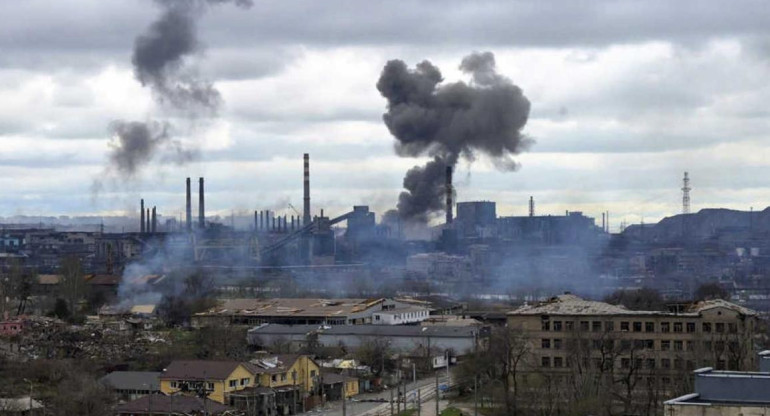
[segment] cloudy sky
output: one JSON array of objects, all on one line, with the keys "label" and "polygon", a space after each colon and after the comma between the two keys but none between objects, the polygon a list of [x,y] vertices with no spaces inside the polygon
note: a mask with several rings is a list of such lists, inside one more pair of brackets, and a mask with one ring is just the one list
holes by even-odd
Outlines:
[{"label": "cloudy sky", "polygon": [[[248,10],[222,4],[200,12],[199,28],[202,51],[184,62],[187,70],[214,82],[224,101],[218,116],[189,122],[166,110],[136,78],[130,61],[134,41],[158,16],[162,9],[152,0],[29,0],[0,2],[0,215],[135,214],[140,195],[166,215],[177,215],[184,210],[184,177],[207,177],[207,209],[223,214],[270,208],[292,214],[287,205],[301,206],[302,152],[310,152],[314,208],[342,214],[352,205],[367,204],[379,212],[394,207],[405,170],[426,160],[395,156],[392,138],[381,120],[386,102],[374,86],[386,61],[400,58],[411,66],[426,58],[441,69],[446,81],[464,79],[457,65],[472,51],[493,51],[499,72],[521,87],[533,108],[524,131],[536,144],[516,158],[522,167],[517,172],[500,172],[485,158],[459,166],[456,182],[458,200],[495,200],[501,215],[526,215],[528,196],[535,196],[538,214],[563,214],[565,210],[581,210],[598,218],[607,209],[615,221],[652,221],[681,211],[681,180],[684,170],[691,172],[693,207],[765,208],[770,202],[770,9],[764,1],[539,1],[411,1],[259,0]],[[130,179],[115,174],[108,161],[113,120],[171,120],[175,139],[200,150],[198,160],[180,165],[161,154]]]}]

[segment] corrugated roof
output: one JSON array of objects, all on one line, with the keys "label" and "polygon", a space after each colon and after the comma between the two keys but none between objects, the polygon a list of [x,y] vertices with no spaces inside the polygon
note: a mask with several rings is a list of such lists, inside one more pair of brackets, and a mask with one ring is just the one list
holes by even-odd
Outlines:
[{"label": "corrugated roof", "polygon": [[204,312],[196,314],[201,316],[222,315],[265,316],[343,316],[364,311],[382,303],[385,299],[363,299],[359,298],[347,299],[292,298],[252,299],[224,299],[221,304]]},{"label": "corrugated roof", "polygon": [[388,325],[343,325],[335,326],[265,324],[248,330],[255,335],[264,334],[295,335],[305,335],[315,331],[330,335],[378,336],[389,337],[399,336],[404,337],[457,337],[461,338],[474,337],[480,330],[476,327],[452,326],[430,326],[422,327],[418,326]]},{"label": "corrugated roof", "polygon": [[150,395],[116,406],[115,413],[125,413],[146,414],[150,409],[154,413],[197,414],[203,414],[204,411],[208,411],[210,415],[217,415],[234,409],[209,399],[205,400],[197,397],[184,396],[180,395],[173,396],[157,395]]}]

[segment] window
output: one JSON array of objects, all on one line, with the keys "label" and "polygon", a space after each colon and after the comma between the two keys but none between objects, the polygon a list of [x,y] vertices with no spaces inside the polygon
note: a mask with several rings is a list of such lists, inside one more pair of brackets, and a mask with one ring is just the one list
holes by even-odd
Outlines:
[{"label": "window", "polygon": [[588,331],[589,329],[589,321],[580,321],[580,330],[583,331]]},{"label": "window", "polygon": [[602,347],[602,340],[597,339],[593,339],[595,340],[592,340],[592,348],[595,349],[601,349]]},{"label": "window", "polygon": [[631,341],[629,340],[621,340],[621,350],[626,351],[630,350],[631,348]]},{"label": "window", "polygon": [[550,357],[542,357],[541,360],[541,366],[544,367],[550,367]]},{"label": "window", "polygon": [[554,321],[553,324],[553,330],[556,331],[562,331],[562,321]]},{"label": "window", "polygon": [[642,322],[633,322],[633,332],[641,332],[642,330]]},{"label": "window", "polygon": [[626,369],[630,368],[630,359],[628,358],[621,358],[621,368]]},{"label": "window", "polygon": [[674,350],[677,351],[682,351],[683,349],[683,341],[679,340],[675,340],[674,343]]},{"label": "window", "polygon": [[638,350],[643,349],[645,344],[644,340],[638,339],[634,339],[633,342],[634,349]]},{"label": "window", "polygon": [[212,382],[208,382],[206,388],[207,390],[212,391],[214,390],[214,383]]},{"label": "window", "polygon": [[728,332],[731,333],[737,333],[737,324],[735,323],[728,323]]},{"label": "window", "polygon": [[726,369],[725,364],[725,360],[724,360],[721,359],[717,361],[717,370],[724,370]]},{"label": "window", "polygon": [[712,341],[704,341],[703,346],[704,350],[708,351],[712,351],[713,346]]},{"label": "window", "polygon": [[565,329],[569,331],[572,331],[574,328],[574,322],[570,321],[566,321],[565,324]]},{"label": "window", "polygon": [[654,340],[650,339],[648,339],[644,341],[644,348],[647,349],[653,350],[654,348]]},{"label": "window", "polygon": [[661,340],[660,344],[661,346],[661,351],[669,351],[671,348],[671,341],[669,340]]},{"label": "window", "polygon": [[651,359],[646,359],[646,363],[645,364],[647,369],[654,369],[655,367],[655,359],[649,358]]},{"label": "window", "polygon": [[662,322],[661,325],[661,332],[664,333],[669,333],[670,331],[670,322]]},{"label": "window", "polygon": [[599,332],[601,331],[602,323],[603,322],[597,321],[593,321],[592,324],[592,331],[595,332]]},{"label": "window", "polygon": [[645,332],[653,332],[655,331],[654,326],[655,328],[655,323],[653,322],[645,322]]},{"label": "window", "polygon": [[281,381],[286,381],[287,379],[287,374],[285,373],[283,373],[279,376],[281,376]]},{"label": "window", "polygon": [[620,330],[625,332],[629,331],[629,322],[625,321],[620,323]]},{"label": "window", "polygon": [[607,321],[604,323],[605,327],[605,331],[607,332],[614,331],[614,322],[612,321]]},{"label": "window", "polygon": [[719,333],[724,333],[724,323],[716,323],[715,328],[716,332]]},{"label": "window", "polygon": [[661,359],[661,367],[664,369],[670,369],[671,367],[671,360],[666,358],[662,358],[664,359]]},{"label": "window", "polygon": [[277,375],[273,374],[271,377],[271,381],[274,382],[278,381],[277,380]]},{"label": "window", "polygon": [[551,347],[550,339],[542,339],[541,342],[541,348],[546,349],[550,349]]},{"label": "window", "polygon": [[712,328],[711,323],[707,322],[703,322],[705,323],[702,323],[702,331],[705,333],[710,333]]},{"label": "window", "polygon": [[558,368],[564,367],[563,366],[563,358],[561,357],[554,357],[553,362],[553,367]]},{"label": "window", "polygon": [[686,350],[691,352],[694,351],[694,345],[693,341],[686,341]]},{"label": "window", "polygon": [[686,332],[689,333],[694,333],[695,331],[695,323],[693,322],[687,322],[686,325]]},{"label": "window", "polygon": [[240,385],[243,386],[248,386],[250,382],[250,379],[248,378],[242,378],[240,381]]},{"label": "window", "polygon": [[673,332],[678,333],[684,332],[683,331],[683,326],[682,322],[675,322],[673,325]]},{"label": "window", "polygon": [[562,340],[560,339],[554,339],[553,342],[553,348],[558,350],[562,348]]},{"label": "window", "polygon": [[543,320],[541,323],[541,330],[544,331],[549,331],[550,329],[550,321],[547,320]]},{"label": "window", "polygon": [[310,376],[313,377],[317,376],[316,375],[316,370],[311,370],[310,372]]},{"label": "window", "polygon": [[674,366],[674,369],[680,370],[683,369],[683,360],[679,358],[675,358],[673,362]]},{"label": "window", "polygon": [[234,380],[229,380],[229,386],[230,388],[234,388],[238,386],[237,385],[238,380],[232,379]]},{"label": "window", "polygon": [[177,388],[178,386],[177,382],[176,381],[172,381],[170,382],[171,388]]},{"label": "window", "polygon": [[687,360],[686,362],[686,366],[687,370],[694,370],[695,368],[695,361],[693,360]]}]

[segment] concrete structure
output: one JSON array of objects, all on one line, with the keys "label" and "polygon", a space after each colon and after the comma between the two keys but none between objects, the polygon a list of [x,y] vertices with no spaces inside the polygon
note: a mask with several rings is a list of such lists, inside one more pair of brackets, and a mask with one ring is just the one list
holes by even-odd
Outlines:
[{"label": "concrete structure", "polygon": [[382,311],[386,311],[409,306],[399,302],[382,298],[370,299],[356,298],[342,299],[294,298],[273,298],[269,299],[228,299],[221,301],[219,305],[207,311],[192,316],[192,324],[197,327],[212,325],[255,325],[267,323],[290,324],[305,324],[352,325],[372,323],[374,313]]},{"label": "concrete structure", "polygon": [[338,346],[343,345],[347,348],[355,349],[365,343],[387,341],[392,349],[403,352],[411,352],[419,350],[453,351],[455,355],[462,355],[473,350],[481,343],[486,341],[489,332],[487,328],[471,327],[454,327],[432,326],[428,327],[395,325],[353,325],[343,326],[287,325],[265,324],[248,330],[247,337],[249,344],[256,346],[267,346],[286,343],[292,350],[298,350],[309,344],[328,346]]},{"label": "concrete structure", "polygon": [[664,402],[664,414],[668,416],[725,416],[766,415],[770,414],[770,373],[719,371],[715,371],[711,368],[703,368],[694,372],[695,376],[695,392]]},{"label": "concrete structure", "polygon": [[0,415],[17,416],[32,416],[43,415],[45,410],[44,406],[40,401],[33,399],[29,396],[13,398],[0,398]]},{"label": "concrete structure", "polygon": [[531,346],[531,361],[538,372],[569,373],[572,361],[579,359],[589,363],[602,361],[602,365],[620,369],[637,369],[642,373],[661,375],[664,383],[670,375],[705,366],[714,366],[720,369],[743,370],[756,368],[756,356],[753,350],[753,338],[758,327],[757,314],[753,311],[722,300],[712,300],[695,303],[684,308],[680,304],[674,312],[635,311],[602,302],[588,301],[573,295],[562,295],[540,303],[523,306],[507,314],[508,327],[522,330]]}]

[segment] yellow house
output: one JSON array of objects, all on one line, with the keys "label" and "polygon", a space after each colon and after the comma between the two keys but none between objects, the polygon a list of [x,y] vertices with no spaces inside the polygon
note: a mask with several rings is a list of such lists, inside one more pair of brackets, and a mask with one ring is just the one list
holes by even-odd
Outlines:
[{"label": "yellow house", "polygon": [[324,393],[328,400],[339,400],[344,395],[345,399],[359,394],[359,386],[358,379],[354,377],[332,373],[324,373],[322,377],[324,388]]},{"label": "yellow house", "polygon": [[318,379],[320,372],[320,366],[307,355],[279,355],[275,356],[252,360],[248,363],[251,370],[258,378],[260,386],[273,388],[277,387],[292,386],[298,386],[304,392],[308,394],[312,392],[316,391]]},{"label": "yellow house", "polygon": [[236,361],[210,361],[197,360],[193,361],[174,361],[159,375],[160,391],[167,395],[183,392],[194,392],[204,388],[210,399],[225,405],[228,393],[256,386],[258,384],[254,373],[247,364]]}]

